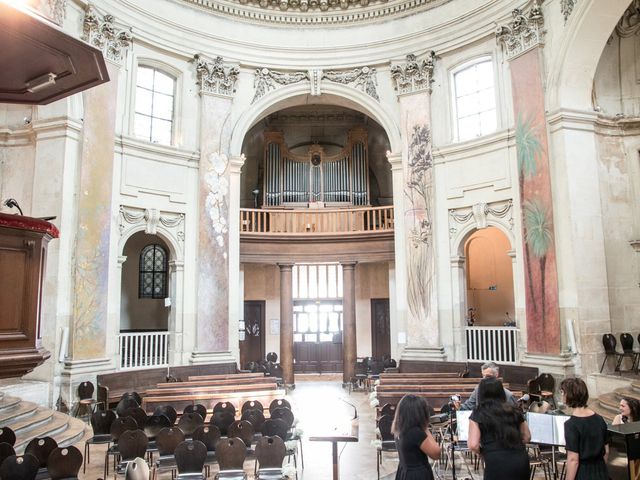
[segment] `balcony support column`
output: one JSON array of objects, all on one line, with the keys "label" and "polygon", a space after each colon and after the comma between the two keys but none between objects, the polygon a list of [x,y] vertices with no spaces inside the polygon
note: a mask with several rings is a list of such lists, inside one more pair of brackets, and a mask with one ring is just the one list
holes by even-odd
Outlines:
[{"label": "balcony support column", "polygon": [[292,272],[293,264],[278,264],[280,271],[280,363],[283,374],[283,381],[286,387],[293,388],[295,383],[293,363],[293,290]]},{"label": "balcony support column", "polygon": [[357,353],[356,319],[355,308],[355,262],[346,262],[341,264],[343,273],[343,384],[348,384],[355,376],[355,368]]}]

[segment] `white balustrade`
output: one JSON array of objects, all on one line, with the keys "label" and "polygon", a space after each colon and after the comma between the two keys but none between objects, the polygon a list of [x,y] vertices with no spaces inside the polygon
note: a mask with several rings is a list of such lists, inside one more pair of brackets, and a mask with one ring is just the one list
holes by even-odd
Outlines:
[{"label": "white balustrade", "polygon": [[467,359],[470,361],[492,361],[497,363],[512,364],[516,363],[518,359],[517,350],[517,341],[518,329],[514,327],[477,327],[466,327],[466,337]]},{"label": "white balustrade", "polygon": [[169,336],[169,332],[163,331],[152,331],[148,332],[128,332],[119,334],[119,355],[120,359],[119,370],[143,368],[168,366]]}]

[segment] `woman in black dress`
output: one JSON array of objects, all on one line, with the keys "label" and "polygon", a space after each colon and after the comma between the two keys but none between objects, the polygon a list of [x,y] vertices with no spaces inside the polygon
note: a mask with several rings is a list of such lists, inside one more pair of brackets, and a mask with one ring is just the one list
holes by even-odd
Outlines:
[{"label": "woman in black dress", "polygon": [[561,382],[560,389],[564,403],[573,409],[571,418],[565,422],[564,427],[567,455],[566,468],[566,480],[605,480],[609,479],[606,463],[606,458],[608,453],[607,436],[607,425],[603,418],[587,407],[589,396],[587,386],[580,378],[567,378]]},{"label": "woman in black dress", "polygon": [[528,480],[530,476],[529,458],[525,446],[531,436],[528,426],[521,411],[513,405],[506,402],[506,395],[501,381],[496,378],[486,378],[480,381],[478,392],[478,405],[472,412],[469,422],[468,447],[474,452],[483,456],[485,465],[484,474],[484,480]]},{"label": "woman in black dress", "polygon": [[396,445],[399,456],[399,465],[395,480],[433,480],[433,473],[427,457],[434,459],[440,459],[440,447],[428,430],[429,414],[429,407],[426,399],[409,394],[404,396],[397,406],[392,427],[396,440]]}]

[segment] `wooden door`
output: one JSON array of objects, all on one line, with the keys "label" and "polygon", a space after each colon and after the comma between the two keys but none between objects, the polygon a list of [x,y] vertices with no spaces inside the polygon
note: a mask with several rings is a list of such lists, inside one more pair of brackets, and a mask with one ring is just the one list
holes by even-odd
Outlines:
[{"label": "wooden door", "polygon": [[372,356],[376,359],[381,359],[384,354],[390,354],[390,314],[389,299],[371,299],[371,321],[372,343]]},{"label": "wooden door", "polygon": [[264,333],[265,323],[265,301],[244,301],[244,308],[245,334],[245,340],[239,342],[240,346],[240,364],[241,368],[246,368],[248,363],[254,361],[258,361],[265,358],[265,337]]}]

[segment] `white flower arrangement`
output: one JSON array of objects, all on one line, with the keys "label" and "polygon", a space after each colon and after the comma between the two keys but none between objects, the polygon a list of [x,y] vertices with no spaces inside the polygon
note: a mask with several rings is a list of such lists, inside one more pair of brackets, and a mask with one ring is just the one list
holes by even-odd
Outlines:
[{"label": "white flower arrangement", "polygon": [[381,432],[379,428],[376,428],[375,431],[377,437],[380,437],[381,436]]},{"label": "white flower arrangement", "polygon": [[380,384],[380,380],[378,378],[376,381],[375,379],[374,385],[377,386]]},{"label": "white flower arrangement", "polygon": [[287,450],[294,450],[297,448],[297,444],[298,444],[297,440],[290,440],[285,442],[285,446]]},{"label": "white flower arrangement", "polygon": [[380,403],[378,399],[373,399],[370,403],[371,407],[375,408],[379,406]]},{"label": "white flower arrangement", "polygon": [[304,431],[302,428],[298,427],[297,426],[294,430],[294,435],[297,437],[302,437],[304,433]]},{"label": "white flower arrangement", "polygon": [[371,441],[371,445],[376,448],[379,449],[383,448],[382,447],[382,440],[376,439],[372,440]]},{"label": "white flower arrangement", "polygon": [[372,400],[376,398],[377,397],[377,393],[378,392],[374,391],[369,394],[369,400]]},{"label": "white flower arrangement", "polygon": [[296,468],[292,465],[291,464],[287,464],[282,468],[282,472],[284,476],[288,479],[292,479],[295,478],[297,471],[296,473]]}]

